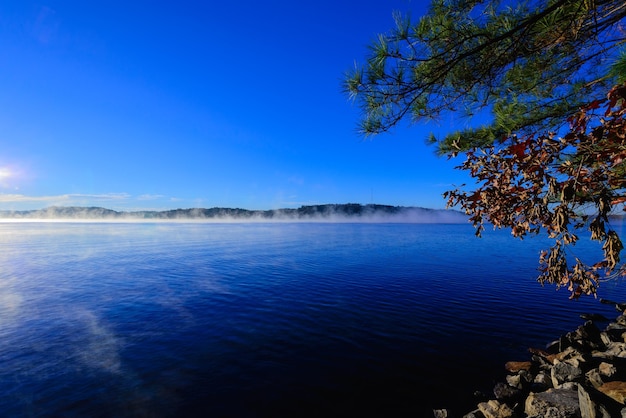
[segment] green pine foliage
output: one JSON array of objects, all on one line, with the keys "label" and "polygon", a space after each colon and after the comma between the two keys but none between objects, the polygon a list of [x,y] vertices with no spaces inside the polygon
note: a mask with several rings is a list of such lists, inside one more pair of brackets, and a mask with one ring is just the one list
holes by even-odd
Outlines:
[{"label": "green pine foliage", "polygon": [[363,114],[358,129],[364,135],[378,134],[389,130],[405,119],[415,122],[439,117],[446,113],[462,113],[469,116],[487,111],[492,115],[488,124],[449,134],[441,138],[431,135],[429,140],[436,145],[442,154],[488,145],[508,137],[512,134],[534,133],[557,129],[565,124],[567,117],[577,112],[583,104],[604,97],[608,88],[626,77],[626,53],[617,53],[626,40],[626,33],[620,25],[626,17],[626,3],[622,0],[532,0],[517,2],[490,0],[432,0],[428,13],[414,23],[408,15],[394,14],[395,28],[386,34],[381,34],[371,46],[366,61],[347,74],[343,85],[345,92],[359,104]]}]

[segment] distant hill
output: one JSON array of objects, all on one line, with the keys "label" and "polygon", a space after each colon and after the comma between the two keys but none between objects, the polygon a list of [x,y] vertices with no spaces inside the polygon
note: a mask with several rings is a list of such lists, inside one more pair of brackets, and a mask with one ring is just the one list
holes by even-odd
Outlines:
[{"label": "distant hill", "polygon": [[0,211],[0,218],[6,219],[83,220],[196,220],[219,221],[329,221],[431,223],[465,223],[469,220],[465,214],[455,210],[432,209],[419,207],[408,207],[371,204],[364,205],[350,203],[346,204],[330,204],[302,206],[298,208],[290,208],[270,210],[250,210],[235,208],[195,208],[158,211],[119,211],[98,207],[61,207],[55,206],[39,210],[17,211]]}]

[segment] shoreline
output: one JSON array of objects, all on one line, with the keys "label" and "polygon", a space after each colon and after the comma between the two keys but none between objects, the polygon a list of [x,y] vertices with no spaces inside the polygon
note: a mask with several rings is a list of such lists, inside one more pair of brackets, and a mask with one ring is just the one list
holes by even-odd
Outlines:
[{"label": "shoreline", "polygon": [[585,323],[574,330],[562,335],[542,348],[529,348],[530,359],[512,360],[504,364],[505,380],[496,383],[491,394],[476,394],[480,399],[473,410],[457,415],[450,409],[433,409],[433,418],[473,418],[570,417],[590,418],[595,417],[626,417],[626,304],[600,299],[601,303],[614,305],[619,314],[613,320],[597,314],[580,314]]}]

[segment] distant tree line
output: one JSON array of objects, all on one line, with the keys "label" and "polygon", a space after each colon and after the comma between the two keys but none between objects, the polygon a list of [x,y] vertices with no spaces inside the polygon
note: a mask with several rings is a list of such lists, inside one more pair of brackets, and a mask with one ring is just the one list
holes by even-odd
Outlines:
[{"label": "distant tree line", "polygon": [[373,204],[362,205],[354,203],[346,204],[332,204],[308,205],[297,208],[289,208],[266,210],[250,210],[238,208],[226,208],[222,207],[177,209],[160,211],[117,211],[100,207],[78,207],[74,206],[66,207],[53,206],[46,209],[21,211],[0,211],[0,218],[23,219],[148,219],[161,220],[192,219],[231,219],[240,220],[263,219],[269,220],[276,219],[292,219],[296,220],[305,219],[341,217],[387,216],[400,215],[409,213],[436,214],[441,210],[417,207],[409,207]]}]

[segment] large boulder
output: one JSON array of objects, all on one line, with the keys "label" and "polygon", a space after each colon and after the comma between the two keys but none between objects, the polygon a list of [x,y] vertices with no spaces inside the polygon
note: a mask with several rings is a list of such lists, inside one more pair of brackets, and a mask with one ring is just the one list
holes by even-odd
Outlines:
[{"label": "large boulder", "polygon": [[623,405],[626,404],[626,382],[620,381],[612,381],[605,383],[596,389]]},{"label": "large boulder", "polygon": [[525,413],[528,417],[539,418],[566,418],[581,417],[578,395],[578,391],[577,387],[567,386],[565,387],[549,389],[547,391],[538,393],[530,393],[525,402]]}]

